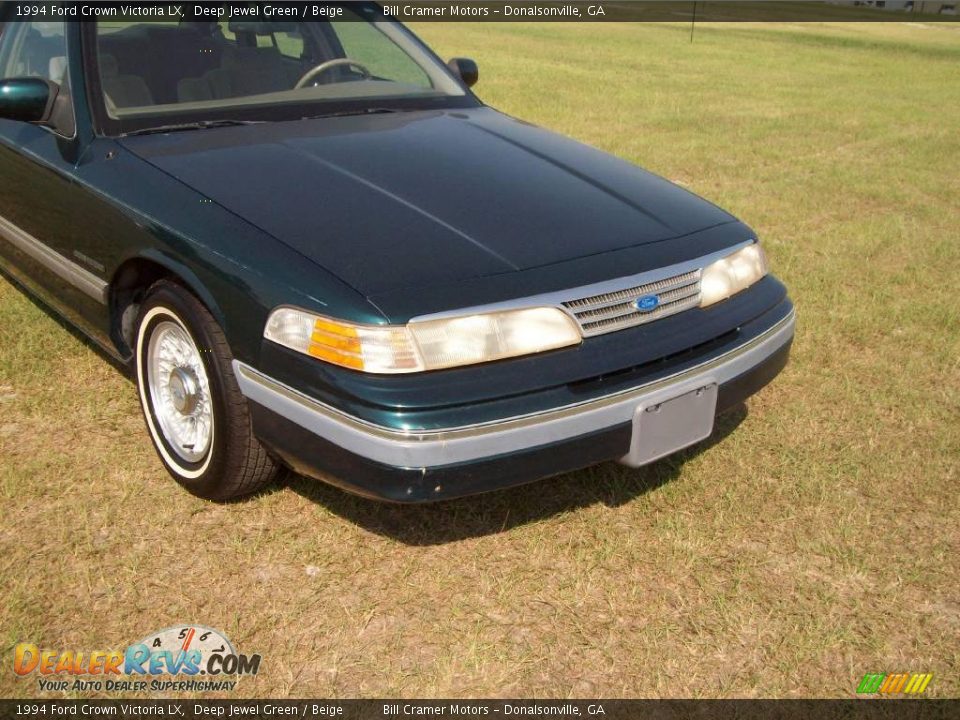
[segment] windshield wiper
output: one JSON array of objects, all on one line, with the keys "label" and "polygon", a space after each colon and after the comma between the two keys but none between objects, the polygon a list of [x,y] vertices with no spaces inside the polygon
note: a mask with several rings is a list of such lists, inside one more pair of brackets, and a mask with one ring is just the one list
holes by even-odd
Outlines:
[{"label": "windshield wiper", "polygon": [[327,113],[302,117],[301,120],[307,120],[337,117],[342,117],[373,114],[383,114],[404,112],[402,110],[393,108],[379,107],[364,108]]},{"label": "windshield wiper", "polygon": [[222,127],[237,126],[259,124],[266,122],[261,120],[247,120],[224,119],[220,120],[209,120],[149,127],[130,131],[123,134],[124,136],[141,135],[215,128]]}]

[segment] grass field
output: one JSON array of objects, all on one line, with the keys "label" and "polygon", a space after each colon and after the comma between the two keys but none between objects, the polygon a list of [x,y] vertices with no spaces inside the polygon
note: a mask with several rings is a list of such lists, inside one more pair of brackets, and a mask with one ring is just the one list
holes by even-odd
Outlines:
[{"label": "grass field", "polygon": [[190,497],[164,474],[144,431],[132,384],[25,296],[0,279],[0,646],[0,696],[34,696],[35,680],[16,680],[9,668],[16,641],[83,650],[122,648],[150,631],[187,621],[222,629],[243,652],[263,654],[261,675],[241,681],[238,696],[850,696],[864,672],[934,672],[927,695],[960,696],[960,338],[960,27],[943,25],[698,25],[691,45],[689,25],[423,24],[416,30],[444,56],[471,55],[481,64],[480,97],[496,107],[600,147],[682,184],[738,214],[763,237],[775,271],[790,287],[800,318],[792,363],[779,379],[721,426],[714,442],[637,472],[611,464],[507,492],[434,506],[407,508],[374,504],[302,478],[245,502],[218,506]]}]

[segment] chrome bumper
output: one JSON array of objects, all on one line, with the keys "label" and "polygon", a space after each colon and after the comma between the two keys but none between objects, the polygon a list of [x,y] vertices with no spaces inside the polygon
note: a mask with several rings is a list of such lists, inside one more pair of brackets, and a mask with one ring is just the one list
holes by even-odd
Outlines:
[{"label": "chrome bumper", "polygon": [[664,379],[592,400],[546,411],[483,424],[430,431],[401,431],[365,422],[309,397],[235,360],[233,366],[241,391],[249,399],[352,453],[389,466],[409,468],[429,468],[480,460],[570,439],[631,421],[638,405],[656,404],[711,384],[721,385],[743,374],[775,353],[792,340],[795,327],[795,313],[789,315],[767,331],[749,342],[708,362]]}]

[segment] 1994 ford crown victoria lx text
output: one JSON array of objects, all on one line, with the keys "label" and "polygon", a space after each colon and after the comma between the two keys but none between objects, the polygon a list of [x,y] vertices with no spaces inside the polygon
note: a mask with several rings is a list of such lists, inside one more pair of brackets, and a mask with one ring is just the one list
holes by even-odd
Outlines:
[{"label": "1994 ford crown victoria lx text", "polygon": [[479,73],[470,59],[442,62],[402,25],[384,18],[375,4],[346,4],[340,20],[325,22],[184,21],[177,23],[7,22],[0,39],[0,258],[4,270],[134,371],[148,431],[165,468],[189,491],[217,501],[256,491],[286,466],[367,496],[399,501],[421,501],[478,493],[613,459],[638,467],[707,437],[717,415],[762,387],[785,366],[794,331],[794,312],[783,285],[771,275],[753,231],[716,206],[625,162],[487,108],[469,92]]}]

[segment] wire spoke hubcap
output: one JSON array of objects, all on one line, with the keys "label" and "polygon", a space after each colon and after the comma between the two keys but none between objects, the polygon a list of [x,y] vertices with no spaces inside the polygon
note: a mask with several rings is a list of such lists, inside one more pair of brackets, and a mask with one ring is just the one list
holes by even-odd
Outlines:
[{"label": "wire spoke hubcap", "polygon": [[165,440],[183,460],[193,463],[201,461],[210,448],[213,426],[213,416],[208,377],[198,350],[188,333],[176,323],[164,321],[157,325],[150,337],[147,353],[148,383],[153,410]]}]

